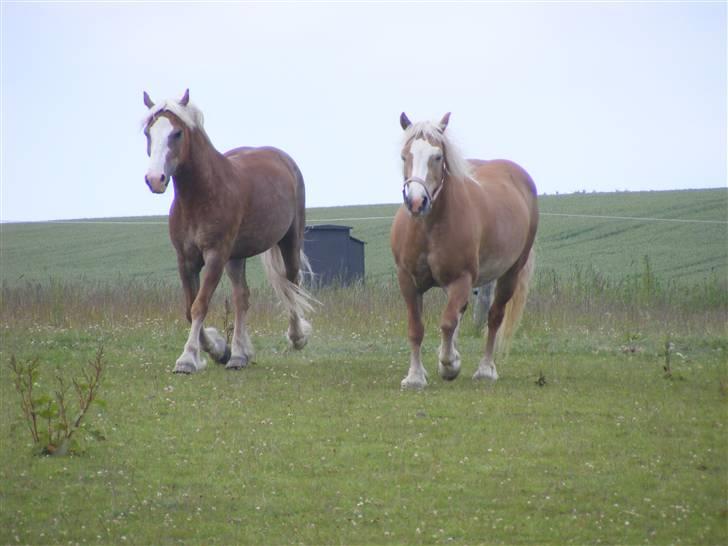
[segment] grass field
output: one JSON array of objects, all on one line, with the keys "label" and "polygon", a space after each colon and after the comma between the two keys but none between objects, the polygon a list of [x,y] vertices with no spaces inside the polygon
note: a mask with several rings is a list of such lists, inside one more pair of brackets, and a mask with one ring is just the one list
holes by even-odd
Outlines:
[{"label": "grass field", "polygon": [[[288,353],[284,339],[285,321],[268,288],[257,288],[252,297],[251,331],[258,358],[248,369],[234,374],[210,363],[204,372],[186,378],[169,373],[187,335],[165,225],[2,225],[2,287],[0,344],[0,544],[236,544],[587,544],[725,544],[728,540],[728,314],[726,224],[657,223],[543,215],[538,243],[540,272],[509,357],[500,360],[497,384],[475,384],[471,380],[484,343],[467,316],[460,341],[464,373],[450,384],[438,379],[435,360],[441,292],[428,293],[425,299],[427,333],[423,352],[431,381],[424,392],[402,392],[398,387],[409,363],[404,308],[391,279],[386,220],[353,220],[354,235],[367,241],[368,282],[346,289],[326,289],[317,294],[323,305],[313,317],[314,337],[302,352]],[[38,456],[22,420],[7,364],[12,354],[23,362],[36,357],[42,362],[37,391],[49,390],[54,369],[70,374],[103,344],[107,366],[100,393],[106,404],[93,410],[69,457]],[[726,220],[728,191],[712,191],[542,197],[544,213]],[[311,210],[311,219],[391,216],[394,206]],[[209,321],[219,327],[224,323],[223,286]],[[671,375],[664,373],[666,342],[670,342]]]}]

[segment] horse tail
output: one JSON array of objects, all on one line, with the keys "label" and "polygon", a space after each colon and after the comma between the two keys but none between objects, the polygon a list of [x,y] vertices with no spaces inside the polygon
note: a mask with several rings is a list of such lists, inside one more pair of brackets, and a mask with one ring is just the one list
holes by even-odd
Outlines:
[{"label": "horse tail", "polygon": [[510,348],[510,343],[521,319],[528,295],[530,282],[533,274],[535,259],[533,248],[531,249],[525,264],[519,272],[517,277],[515,289],[511,298],[506,305],[503,321],[497,335],[497,340],[496,345],[502,349],[507,356]]},{"label": "horse tail", "polygon": [[[301,318],[308,312],[313,311],[313,304],[319,303],[315,298],[298,284],[290,281],[287,277],[285,264],[279,246],[275,245],[267,251],[260,255],[265,273],[275,293],[290,315],[295,315]],[[301,269],[310,274],[312,270],[309,261],[301,249],[300,256]],[[297,281],[302,282],[302,273],[300,269]]]}]

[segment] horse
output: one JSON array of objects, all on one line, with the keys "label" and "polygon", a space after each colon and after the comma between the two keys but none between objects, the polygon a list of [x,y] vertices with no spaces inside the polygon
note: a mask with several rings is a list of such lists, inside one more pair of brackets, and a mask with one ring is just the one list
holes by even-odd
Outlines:
[{"label": "horse", "polygon": [[472,289],[496,280],[496,288],[487,319],[487,338],[484,354],[472,378],[497,381],[498,375],[494,359],[497,333],[503,324],[498,343],[510,339],[523,311],[534,264],[533,246],[538,224],[537,190],[531,176],[516,163],[505,160],[465,160],[446,132],[451,113],[445,114],[439,122],[411,122],[403,111],[399,122],[404,132],[401,154],[403,173],[403,203],[394,216],[390,237],[400,290],[407,307],[409,344],[411,350],[408,374],[401,382],[402,388],[424,388],[427,384],[427,373],[422,363],[421,346],[424,336],[422,314],[424,293],[434,287],[442,287],[447,295],[447,303],[440,320],[441,342],[438,353],[438,373],[444,380],[454,380],[460,372],[460,355],[456,347],[458,330]]},{"label": "horse", "polygon": [[[177,256],[178,270],[185,297],[187,319],[191,325],[184,348],[173,369],[175,373],[189,374],[204,369],[205,362],[200,353],[200,347],[217,362],[232,370],[244,369],[253,357],[253,347],[246,329],[246,318],[250,293],[246,280],[246,259],[261,254],[266,276],[289,314],[288,339],[293,348],[300,349],[306,345],[312,329],[304,314],[311,310],[313,299],[300,285],[300,270],[306,262],[302,247],[305,224],[305,187],[301,171],[288,154],[273,147],[239,147],[222,154],[215,149],[204,128],[204,115],[190,102],[188,89],[180,100],[168,100],[155,104],[145,90],[143,97],[147,111],[142,122],[150,161],[144,180],[154,194],[163,194],[172,180],[174,196],[169,215],[169,235]],[[232,283],[234,325],[231,347],[216,329],[202,327],[212,296],[222,276],[224,270]],[[205,271],[200,284],[200,273],[204,264]]]}]

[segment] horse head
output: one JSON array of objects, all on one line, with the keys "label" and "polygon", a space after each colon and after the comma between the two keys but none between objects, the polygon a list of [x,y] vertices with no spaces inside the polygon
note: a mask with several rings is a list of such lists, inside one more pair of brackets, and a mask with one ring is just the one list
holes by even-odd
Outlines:
[{"label": "horse head", "polygon": [[402,193],[405,206],[413,216],[424,216],[429,212],[443,187],[448,173],[446,157],[446,141],[443,136],[449,121],[450,113],[445,114],[438,124],[426,122],[413,124],[404,112],[400,115],[400,123],[405,133],[405,141],[401,153],[404,181]]},{"label": "horse head", "polygon": [[189,90],[186,90],[182,98],[178,101],[168,100],[156,105],[145,91],[143,96],[145,105],[148,109],[144,122],[144,131],[147,141],[147,153],[150,158],[149,166],[145,175],[145,182],[153,193],[164,193],[171,179],[177,170],[188,158],[190,151],[190,132],[201,120],[201,115],[189,102]]}]

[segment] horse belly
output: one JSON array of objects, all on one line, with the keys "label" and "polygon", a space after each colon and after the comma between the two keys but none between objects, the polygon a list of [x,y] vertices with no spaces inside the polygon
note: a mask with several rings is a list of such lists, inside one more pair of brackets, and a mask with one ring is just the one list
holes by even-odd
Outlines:
[{"label": "horse belly", "polygon": [[283,221],[266,224],[264,229],[258,229],[246,227],[240,230],[235,240],[231,253],[231,258],[238,259],[251,257],[262,253],[269,249],[280,241],[285,235],[290,227],[291,223],[285,224]]},{"label": "horse belly", "polygon": [[251,180],[249,200],[245,209],[242,213],[237,235],[233,247],[234,257],[250,257],[264,252],[282,240],[291,229],[297,218],[297,207],[296,196],[292,181],[286,180],[282,173],[277,173],[273,171],[275,175],[263,176]]},{"label": "horse belly", "polygon": [[486,260],[482,260],[479,266],[478,279],[474,285],[479,286],[499,278],[508,271],[515,261],[510,259],[503,258],[495,259],[489,256]]}]

